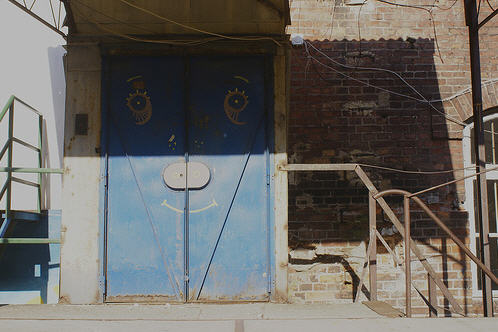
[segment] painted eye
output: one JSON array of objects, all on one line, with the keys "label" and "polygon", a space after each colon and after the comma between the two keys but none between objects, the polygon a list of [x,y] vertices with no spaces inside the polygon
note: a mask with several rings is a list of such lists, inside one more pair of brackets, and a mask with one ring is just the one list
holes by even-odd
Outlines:
[{"label": "painted eye", "polygon": [[149,95],[148,97],[146,91],[142,92],[137,90],[134,92],[129,94],[129,97],[126,99],[128,108],[130,109],[137,125],[142,125],[148,122],[152,115],[152,108]]},{"label": "painted eye", "polygon": [[239,94],[232,95],[229,99],[229,105],[234,109],[240,109],[244,107],[247,102],[247,101],[245,98],[245,96],[239,93]]},{"label": "painted eye", "polygon": [[235,124],[240,125],[245,124],[245,122],[239,122],[238,119],[239,113],[243,111],[246,107],[248,103],[248,98],[245,94],[245,91],[240,91],[236,88],[233,92],[229,90],[225,97],[224,108],[226,114],[231,122]]},{"label": "painted eye", "polygon": [[132,98],[132,100],[130,100],[130,104],[133,105],[134,109],[139,110],[145,109],[147,100],[142,96],[138,95]]}]

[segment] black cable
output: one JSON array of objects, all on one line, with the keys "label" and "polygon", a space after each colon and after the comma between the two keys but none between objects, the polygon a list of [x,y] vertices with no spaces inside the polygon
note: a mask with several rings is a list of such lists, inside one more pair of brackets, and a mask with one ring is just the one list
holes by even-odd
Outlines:
[{"label": "black cable", "polygon": [[361,12],[363,7],[366,3],[369,0],[364,0],[360,7],[357,18],[358,37],[359,45],[359,58],[357,59],[361,60],[361,55],[362,51],[361,46],[361,39],[362,41],[361,34],[361,29],[360,24]]},{"label": "black cable", "polygon": [[[424,8],[427,7],[433,8],[434,6],[435,5],[421,6],[410,5],[404,4],[400,4],[392,2],[385,0],[376,0],[376,1],[390,5],[401,7],[405,7],[410,8],[422,10],[426,11],[429,14],[431,23],[432,23],[434,35],[434,39],[435,43],[438,54],[438,56],[443,64],[445,62],[444,61],[441,55],[439,44],[438,41],[435,20],[432,13],[430,9]],[[455,0],[455,2],[450,8],[457,2]]]},{"label": "black cable", "polygon": [[459,0],[455,0],[449,7],[444,8],[434,4],[433,7],[437,8],[444,11],[452,9],[453,7]]}]

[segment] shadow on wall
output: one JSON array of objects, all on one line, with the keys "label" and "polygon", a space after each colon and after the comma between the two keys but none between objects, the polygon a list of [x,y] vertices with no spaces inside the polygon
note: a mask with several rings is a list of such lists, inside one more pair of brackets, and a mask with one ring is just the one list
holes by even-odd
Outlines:
[{"label": "shadow on wall", "polygon": [[[59,292],[60,244],[26,245],[8,244],[10,245],[0,245],[0,304],[26,304],[57,303]],[[16,221],[12,232],[8,237],[27,238],[60,238],[60,211],[49,211],[43,214],[39,222],[26,222]]]},{"label": "shadow on wall", "polygon": [[[64,129],[65,109],[65,92],[66,86],[64,68],[65,68],[64,59],[66,51],[61,45],[57,47],[49,47],[47,51],[49,64],[53,109],[51,123],[45,122],[44,133],[50,143],[45,145],[44,149],[45,167],[52,168],[62,168],[63,162]],[[44,206],[53,209],[61,205],[61,193],[62,179],[60,175],[44,175],[44,195],[45,199]]]},{"label": "shadow on wall", "polygon": [[[426,100],[440,100],[437,72],[434,63],[434,41],[430,39],[340,41],[307,42],[304,46],[292,47],[291,87],[288,146],[289,163],[357,163],[409,170],[452,170],[451,148],[457,146],[446,130],[446,119],[430,107]],[[354,172],[300,172],[289,174],[289,229],[290,263],[295,267],[294,272],[299,275],[308,270],[310,284],[320,283],[320,277],[314,276],[309,267],[319,256],[322,264],[337,264],[342,267],[325,269],[337,283],[336,293],[323,298],[316,294],[312,297],[296,285],[297,290],[293,295],[297,301],[311,302],[353,298],[357,290],[358,273],[365,254],[365,243],[368,238],[368,191]],[[448,280],[449,264],[465,276],[467,269],[462,253],[453,250],[451,255],[447,252],[446,237],[427,216],[416,210],[412,216],[413,235],[426,251],[442,256],[442,278]],[[379,190],[395,188],[413,192],[455,179],[452,172],[430,175],[401,173],[365,167],[363,168]],[[451,185],[421,197],[446,220],[451,219],[451,228],[464,239],[467,235],[467,218],[460,205],[463,197],[458,194],[455,186]],[[378,227],[393,248],[399,248],[401,237],[378,207]],[[402,221],[402,206],[400,198],[389,198],[388,202]],[[385,291],[393,304],[400,306],[401,300],[389,294],[398,288]],[[467,278],[463,278],[462,285],[454,286],[467,292]],[[390,72],[371,69],[382,68],[398,73],[406,82]],[[434,102],[433,106],[441,111],[442,106],[440,102]],[[392,265],[388,273],[400,274]],[[291,268],[291,286],[294,279]],[[383,248],[379,242],[379,254]]]},{"label": "shadow on wall", "polygon": [[52,97],[54,108],[53,112],[55,121],[56,138],[58,142],[62,143],[57,145],[58,158],[57,162],[62,166],[63,154],[64,125],[65,109],[65,91],[66,85],[64,69],[65,66],[64,59],[66,52],[63,46],[56,47],[48,47],[48,54],[52,91]]}]

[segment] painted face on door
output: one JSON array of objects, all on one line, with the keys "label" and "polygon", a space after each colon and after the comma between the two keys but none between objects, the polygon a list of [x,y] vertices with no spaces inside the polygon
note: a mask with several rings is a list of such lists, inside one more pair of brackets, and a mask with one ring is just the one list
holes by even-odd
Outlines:
[{"label": "painted face on door", "polygon": [[270,190],[271,186],[268,119],[265,95],[273,95],[266,90],[264,57],[213,58],[197,57],[138,57],[111,59],[108,82],[110,90],[106,132],[108,150],[106,204],[106,301],[133,301],[137,299],[178,302],[191,301],[255,301],[268,300],[271,290],[270,248],[271,211]]}]

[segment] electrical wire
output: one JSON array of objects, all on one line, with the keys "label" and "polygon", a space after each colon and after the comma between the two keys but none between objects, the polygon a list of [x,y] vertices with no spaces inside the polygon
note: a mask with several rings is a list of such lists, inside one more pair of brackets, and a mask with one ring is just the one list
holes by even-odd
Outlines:
[{"label": "electrical wire", "polygon": [[319,61],[316,57],[312,56],[309,51],[308,46],[312,48],[324,57],[335,64],[344,68],[355,70],[359,69],[364,70],[368,70],[386,72],[391,73],[400,78],[403,82],[404,80],[398,73],[391,71],[387,69],[377,68],[373,68],[357,66],[352,66],[341,63],[331,58],[322,51],[306,40],[304,43],[306,52],[309,58],[313,59],[319,64],[343,76],[368,86],[400,96],[417,101],[422,102],[426,101],[423,99],[419,99],[415,97],[400,93],[387,89],[377,86],[365,81],[360,80],[344,73]]},{"label": "electrical wire", "polygon": [[427,11],[429,11],[428,7],[429,8],[433,8],[437,6],[435,5],[418,5],[402,4],[389,1],[385,0],[374,0],[376,1],[391,5],[395,6],[411,8],[415,9],[419,9]]},{"label": "electrical wire", "polygon": [[[444,11],[452,9],[459,0],[454,0],[450,6],[445,8],[435,4],[431,5],[419,5],[415,6],[413,5],[399,4],[384,0],[375,0],[383,3],[402,7],[406,7],[418,9],[422,9],[427,11],[428,9],[421,7],[427,7],[432,9],[436,8]],[[432,103],[449,101],[460,96],[465,94],[471,91],[470,87],[461,91],[456,94],[443,99],[419,100],[417,101],[423,102],[427,102]],[[368,0],[366,0],[360,4],[360,11],[358,17],[358,26],[360,45],[360,53],[361,51],[361,34],[359,22],[360,18],[361,9]],[[389,72],[395,75],[402,80],[402,81],[413,89],[400,75],[395,72],[378,68],[380,70]],[[481,86],[486,86],[495,82],[498,82],[498,78],[494,78],[483,82]],[[373,68],[365,68],[349,66],[347,68],[351,69],[355,69],[376,70]],[[494,10],[492,6],[490,5],[489,0],[486,0],[490,8]],[[464,125],[464,122],[459,122],[458,125]],[[418,91],[414,90],[420,95],[421,95]],[[323,52],[319,52],[324,56]],[[328,59],[334,62],[331,58]],[[335,64],[343,65],[339,63]],[[316,49],[313,45],[312,47]]]},{"label": "electrical wire", "polygon": [[435,8],[439,9],[444,11],[452,9],[453,7],[459,0],[454,0],[454,1],[450,6],[445,8],[443,7],[437,6],[439,5],[434,5]]},{"label": "electrical wire", "polygon": [[220,40],[222,38],[207,38],[196,40],[187,41],[183,40],[164,40],[148,39],[137,37],[130,35],[118,32],[112,29],[106,27],[84,14],[79,10],[73,7],[73,10],[83,17],[83,18],[97,26],[101,30],[116,36],[130,40],[140,42],[162,44],[173,45],[177,45],[196,46],[205,43],[211,42],[216,40]]},{"label": "electrical wire", "polygon": [[330,39],[332,39],[333,32],[334,28],[334,23],[336,10],[337,4],[338,2],[334,0],[333,3],[333,9],[331,17],[330,26]]},{"label": "electrical wire", "polygon": [[[380,68],[371,67],[353,66],[343,64],[333,59],[327,55],[322,51],[306,40],[304,43],[306,52],[308,56],[321,65],[343,76],[368,86],[396,95],[417,101],[428,104],[434,111],[442,115],[449,120],[462,126],[466,126],[467,124],[461,121],[446,114],[438,109],[414,87],[410,84],[399,74],[391,70]],[[421,98],[418,98],[397,92],[377,86],[365,81],[357,79],[323,63],[311,55],[312,54],[309,52],[308,45],[320,54],[335,64],[344,68],[356,70],[358,69],[363,70],[367,70],[385,72],[389,73],[397,77]]]},{"label": "electrical wire", "polygon": [[399,173],[410,174],[432,175],[452,173],[458,171],[463,171],[469,169],[475,169],[475,166],[471,166],[463,168],[437,171],[416,171],[393,168],[381,166],[366,164],[362,164],[360,163],[356,165],[358,165],[362,167],[378,169],[390,171]]},{"label": "electrical wire", "polygon": [[[471,87],[468,87],[451,96],[441,99],[434,99],[430,101],[432,102],[442,102],[449,101],[465,94],[471,92]],[[494,78],[482,82],[481,86],[484,87],[494,83],[498,82],[498,78]]]},{"label": "electrical wire", "polygon": [[416,5],[401,4],[385,0],[374,0],[385,4],[386,4],[394,6],[410,8],[422,10],[426,11],[429,15],[429,20],[431,21],[433,29],[435,45],[438,53],[438,55],[442,63],[444,63],[444,61],[441,54],[437,36],[436,26],[434,17],[432,11],[432,8],[434,8],[434,5],[429,5],[430,9],[426,9],[427,5],[423,6],[424,5],[420,5],[414,6]]},{"label": "electrical wire", "polygon": [[112,16],[108,15],[103,12],[96,9],[86,4],[80,0],[73,0],[71,1],[76,2],[79,6],[82,6],[88,9],[114,21],[135,28],[144,32],[153,33],[154,33],[154,31],[144,28],[144,27],[120,20]]},{"label": "electrical wire", "polygon": [[[307,73],[307,68],[310,62],[321,79],[327,82],[328,80],[322,76],[322,74],[317,70],[313,61],[345,77],[370,87],[409,99],[423,103],[428,103],[432,108],[435,111],[451,121],[465,127],[467,124],[448,115],[434,107],[431,103],[447,101],[469,92],[469,88],[465,89],[463,93],[457,94],[449,98],[429,101],[422,96],[425,99],[420,99],[404,94],[400,93],[381,87],[372,84],[368,82],[357,79],[323,63],[311,55],[307,49],[306,50],[308,56],[308,60],[305,71],[305,77]],[[344,65],[330,58],[317,49],[321,53],[330,60],[337,64],[348,68],[369,69],[390,72],[394,74],[407,84],[408,86],[421,95],[418,91],[395,72],[385,69],[379,68],[357,67]],[[483,83],[482,87],[498,81],[498,79],[493,79]],[[494,134],[488,130],[484,130],[485,132]],[[305,42],[305,49],[307,46],[309,42]],[[309,44],[314,48],[316,49],[313,45]]]},{"label": "electrical wire", "polygon": [[[324,53],[305,40],[305,49],[308,56],[308,60],[306,67],[307,69],[310,59],[315,70],[321,79],[327,82],[328,80],[322,76],[315,66],[313,60],[319,64],[345,77],[370,87],[413,100],[423,103],[427,103],[437,112],[449,120],[458,124],[464,127],[468,125],[467,124],[448,115],[434,107],[431,103],[445,101],[447,100],[435,100],[429,101],[424,96],[397,73],[388,69],[364,67],[358,67],[346,65],[336,61],[329,57]],[[307,47],[308,44],[328,59],[334,63],[349,69],[358,69],[382,71],[394,74],[395,76],[399,78],[408,86],[423,98],[422,100],[405,94],[400,93],[374,85],[368,82],[357,79],[323,63],[311,55]],[[486,82],[481,85],[484,86],[490,84],[498,80],[497,78]],[[484,130],[484,132],[495,134],[488,130]],[[306,77],[307,70],[306,68],[305,75]]]},{"label": "electrical wire", "polygon": [[498,170],[498,166],[491,168],[472,174],[450,181],[437,185],[433,186],[417,192],[413,193],[412,193],[407,197],[412,197],[438,189],[445,186],[465,180],[468,178],[470,178],[489,172]]},{"label": "electrical wire", "polygon": [[[150,39],[138,37],[137,36],[119,32],[109,28],[90,18],[89,15],[85,15],[81,10],[76,9],[76,12],[88,21],[96,26],[101,30],[121,38],[139,42],[163,44],[176,45],[197,46],[203,44],[224,39],[235,40],[255,41],[260,40],[270,40],[280,46],[282,45],[278,41],[271,37],[236,37],[213,33],[185,25],[161,16],[145,9],[139,7],[124,0],[118,0],[134,8],[144,11],[149,14],[171,23],[181,26],[185,28],[207,34],[215,37],[204,38],[193,40],[172,40]],[[99,11],[94,8],[83,3],[79,0],[72,0],[74,1],[90,10],[98,13],[116,22],[130,26],[146,32],[152,33],[155,32],[133,24],[128,23]]]},{"label": "electrical wire", "polygon": [[362,4],[360,6],[357,17],[357,25],[358,33],[359,51],[359,58],[361,58],[361,51],[362,53],[361,45],[362,47],[361,40],[362,40],[361,35],[361,27],[360,23],[361,13],[362,10],[364,5],[368,2],[368,0],[364,0]]},{"label": "electrical wire", "polygon": [[[388,1],[380,1],[388,4],[403,7],[408,7],[416,9],[424,9],[429,8],[431,9],[436,8],[443,11],[449,10],[453,8],[454,6],[459,0],[454,0],[454,2],[448,7],[442,7],[438,5],[435,4],[431,5],[422,5],[424,4],[416,5],[409,5],[396,3]],[[358,6],[357,2],[352,4],[344,4],[347,6]]]},{"label": "electrical wire", "polygon": [[[372,67],[355,66],[347,65],[333,59],[316,47],[311,43],[306,41],[304,46],[308,46],[308,45],[324,57],[335,64],[344,68],[355,70],[367,70],[385,72],[393,75],[398,78],[411,89],[423,99],[418,99],[413,97],[401,94],[403,96],[405,96],[421,102],[427,101],[421,93],[417,91],[414,87],[407,82],[401,75],[394,71],[388,69]],[[307,50],[308,55],[310,55],[309,51]]]},{"label": "electrical wire", "polygon": [[[331,70],[336,73],[341,75],[344,77],[360,83],[373,88],[390,93],[391,94],[396,95],[407,98],[412,100],[421,102],[421,100],[411,96],[400,93],[381,87],[377,86],[365,81],[356,78],[342,72],[334,68],[323,63],[314,57],[310,55],[309,54],[309,59],[312,59],[311,63],[314,67],[314,62],[315,62],[326,68]],[[326,81],[328,81],[329,80],[325,79],[315,67],[315,71],[319,74],[320,78]]]},{"label": "electrical wire", "polygon": [[[442,115],[449,120],[466,127],[466,124],[438,110],[432,103],[446,101],[453,99],[468,92],[468,88],[453,96],[444,99],[428,100],[399,74],[393,71],[387,69],[370,67],[352,66],[346,65],[334,60],[310,43],[305,40],[305,46],[308,57],[323,66],[343,76],[373,88],[423,103],[428,103],[433,110]],[[323,63],[311,55],[307,47],[309,45],[323,56],[337,65],[346,68],[355,70],[359,69],[364,70],[383,71],[394,75],[421,97],[421,99],[380,87],[353,77],[337,70]],[[194,31],[217,36],[217,38],[207,38],[195,40],[167,40],[145,39],[118,32],[103,26],[78,10],[83,17],[98,27],[102,30],[117,36],[131,40],[150,43],[155,43],[177,45],[198,45],[221,39],[250,40],[270,39],[280,45],[276,40],[270,37],[252,37],[248,38],[227,36],[206,31],[185,25],[170,19],[163,17],[148,10],[132,4],[125,0],[117,0],[132,7],[166,21]],[[79,4],[119,23],[125,24],[147,32],[153,31],[131,24],[127,23],[99,11],[83,3],[79,0],[72,0]],[[418,6],[399,4],[384,0],[375,0],[383,3],[403,7],[422,9],[429,12],[428,9]],[[455,0],[451,6],[447,8],[443,8],[436,5],[430,5],[425,7],[437,8],[444,10],[448,10],[452,8],[458,0]],[[490,84],[498,80],[497,78],[483,83],[483,86]],[[365,0],[362,4],[363,5],[369,0]]]},{"label": "electrical wire", "polygon": [[[370,87],[396,95],[419,102],[426,103],[426,101],[407,95],[377,86],[361,80],[355,78],[342,72],[335,69],[334,68],[324,64],[315,58],[311,56],[310,59],[311,59],[323,66],[345,77],[363,84]],[[456,121],[460,121],[452,118],[448,115],[436,109],[434,110],[449,120],[457,123],[464,126],[468,125],[462,122],[460,124]],[[322,80],[327,81],[316,68],[314,63],[311,60],[312,65],[315,69],[315,70]]]},{"label": "electrical wire", "polygon": [[165,17],[151,11],[147,9],[134,4],[126,0],[118,0],[120,2],[138,10],[164,21],[181,27],[185,29],[195,31],[204,34],[210,35],[224,39],[235,40],[253,41],[260,40],[269,40],[273,41],[276,45],[281,46],[281,45],[278,41],[271,37],[239,37],[229,36],[200,29],[187,25]]}]

